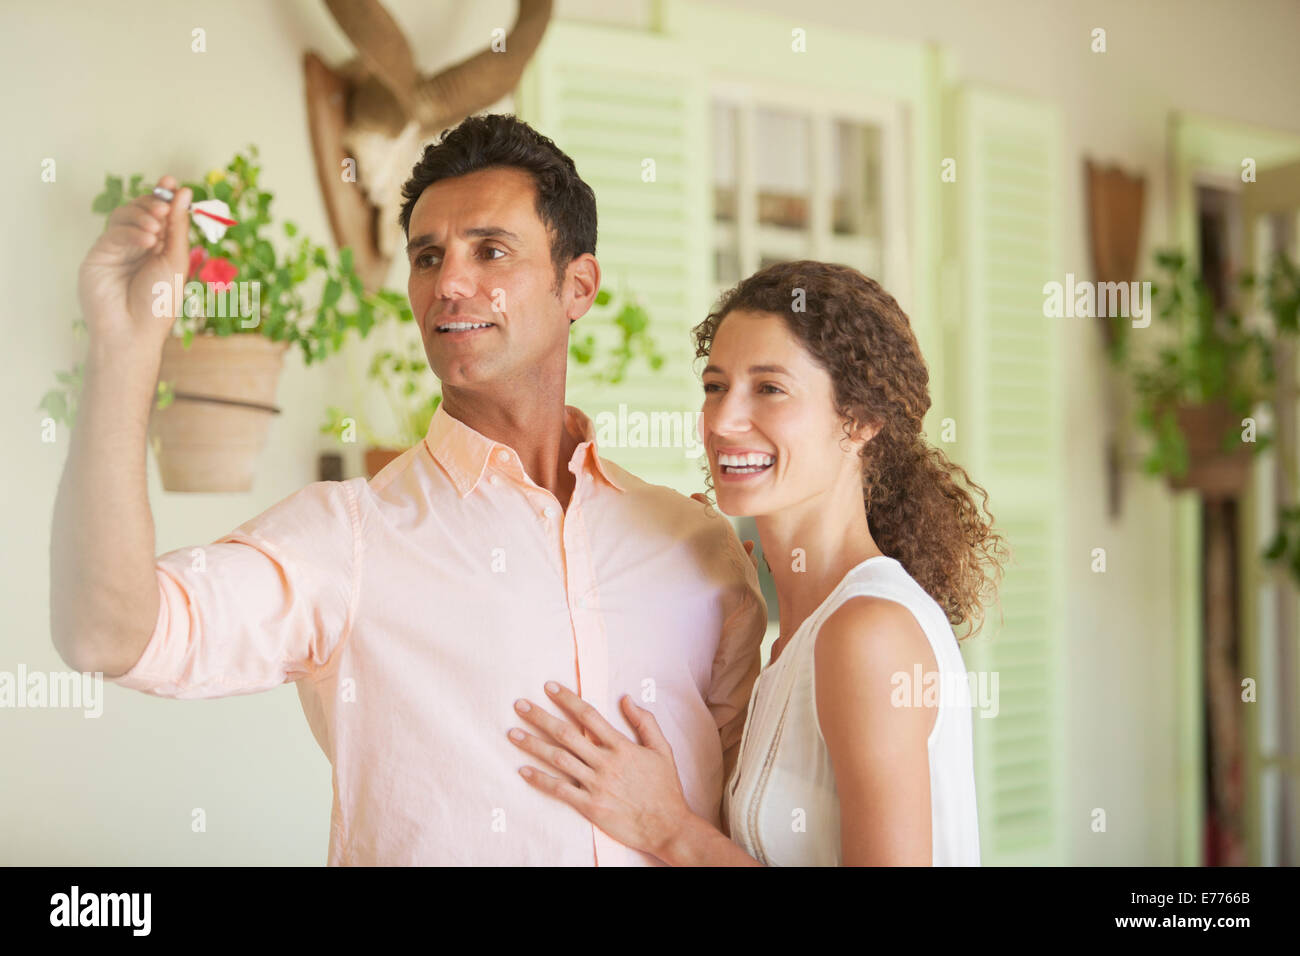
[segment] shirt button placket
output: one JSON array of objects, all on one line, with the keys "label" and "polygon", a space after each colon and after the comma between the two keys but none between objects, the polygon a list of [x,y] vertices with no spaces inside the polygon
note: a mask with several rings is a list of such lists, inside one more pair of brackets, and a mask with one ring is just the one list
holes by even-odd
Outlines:
[{"label": "shirt button placket", "polygon": [[[579,496],[575,487],[562,535],[569,597],[581,696],[604,713],[608,698],[608,650],[606,636],[595,596],[595,584],[590,546]],[[610,863],[619,858],[620,846],[592,826],[595,864]]]}]

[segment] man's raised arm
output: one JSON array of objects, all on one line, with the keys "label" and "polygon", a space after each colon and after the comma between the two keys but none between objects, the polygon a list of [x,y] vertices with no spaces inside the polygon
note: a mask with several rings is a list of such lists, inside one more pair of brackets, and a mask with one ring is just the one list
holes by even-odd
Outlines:
[{"label": "man's raised arm", "polygon": [[[158,183],[177,193],[170,204],[148,195],[117,208],[79,268],[78,292],[90,340],[76,423],[56,499],[51,540],[50,615],[53,643],[66,663],[78,671],[101,671],[110,678],[126,672],[140,658],[153,632],[159,609],[153,521],[148,499],[146,471],[147,430],[165,340],[181,307],[180,282],[187,270],[190,192],[168,175]],[[154,289],[161,282],[174,291],[159,296]]]}]

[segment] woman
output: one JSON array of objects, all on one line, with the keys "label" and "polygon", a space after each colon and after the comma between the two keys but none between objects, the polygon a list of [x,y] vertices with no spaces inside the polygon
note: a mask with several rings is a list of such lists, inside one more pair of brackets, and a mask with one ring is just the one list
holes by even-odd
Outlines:
[{"label": "woman", "polygon": [[513,741],[545,766],[520,770],[533,786],[572,805],[611,837],[673,865],[979,865],[968,677],[951,625],[978,622],[996,587],[1005,550],[984,507],[988,495],[922,436],[922,419],[929,407],[928,373],[905,313],[876,282],[845,266],[800,260],[773,265],[743,280],[694,331],[698,357],[707,357],[701,430],[718,507],[729,515],[753,515],[779,598],[780,634],[752,692],[739,758],[723,793],[724,836],[685,804],[670,750],[652,714],[624,697],[620,705],[641,741],[631,741],[571,691],[549,683],[545,692],[572,724],[534,705],[519,714],[561,746],[529,733]]}]

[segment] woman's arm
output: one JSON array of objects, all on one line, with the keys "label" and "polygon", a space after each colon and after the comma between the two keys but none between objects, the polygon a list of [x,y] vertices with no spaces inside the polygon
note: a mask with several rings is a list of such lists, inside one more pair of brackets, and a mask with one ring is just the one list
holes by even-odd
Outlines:
[{"label": "woman's arm", "polygon": [[597,710],[568,689],[552,682],[546,688],[547,694],[572,720],[563,720],[524,700],[515,704],[520,717],[545,733],[554,744],[513,727],[508,736],[515,745],[555,771],[554,775],[532,767],[519,768],[522,776],[537,789],[572,806],[610,837],[632,848],[654,855],[670,865],[760,865],[704,819],[693,813],[684,797],[671,748],[651,712],[634,704],[628,695],[620,703],[640,742],[631,740],[609,724]]},{"label": "woman's arm", "polygon": [[672,866],[758,866],[762,865],[702,817],[692,814],[688,819],[684,820],[675,835],[664,845],[654,852],[655,856]]},{"label": "woman's arm", "polygon": [[[828,618],[818,633],[814,650],[816,702],[819,723],[831,757],[840,809],[842,865],[932,865],[930,780],[927,740],[937,718],[937,697],[921,692],[938,684],[938,667],[926,636],[911,613],[897,602],[871,597],[850,598]],[[922,688],[911,688],[918,672],[922,675]]]}]

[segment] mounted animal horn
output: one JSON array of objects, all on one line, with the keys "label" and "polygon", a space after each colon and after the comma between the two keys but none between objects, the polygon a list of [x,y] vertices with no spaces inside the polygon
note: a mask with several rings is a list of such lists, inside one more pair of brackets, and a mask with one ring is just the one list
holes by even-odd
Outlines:
[{"label": "mounted animal horn", "polygon": [[516,22],[500,42],[431,76],[418,73],[409,44],[394,20],[377,0],[324,0],[326,7],[353,44],[358,56],[337,69],[330,68],[312,51],[303,56],[309,125],[319,183],[336,245],[353,249],[354,266],[368,291],[380,288],[403,239],[397,221],[401,205],[400,189],[418,156],[421,144],[513,91],[540,42],[551,14],[552,0],[519,0]]}]

